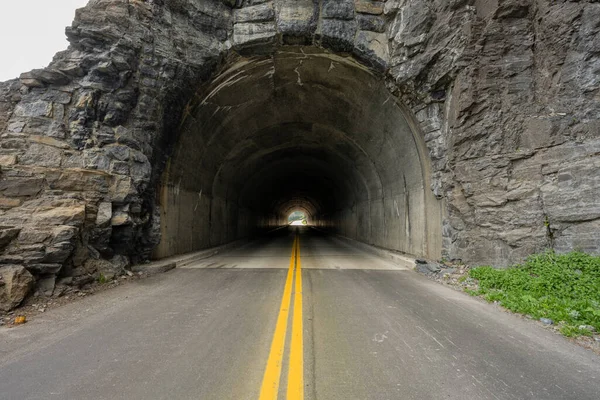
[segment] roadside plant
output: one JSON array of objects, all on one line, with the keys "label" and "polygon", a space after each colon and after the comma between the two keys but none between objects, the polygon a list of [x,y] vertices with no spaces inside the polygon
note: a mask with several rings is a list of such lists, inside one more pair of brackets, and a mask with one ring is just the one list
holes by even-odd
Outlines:
[{"label": "roadside plant", "polygon": [[470,270],[469,276],[477,281],[479,287],[470,294],[481,296],[491,302],[497,302],[507,309],[519,313],[530,315],[535,318],[548,318],[559,324],[559,329],[565,336],[591,335],[595,331],[600,331],[600,257],[575,251],[565,254],[559,254],[548,252],[531,256],[523,264],[504,269],[497,269],[490,267],[480,267]]}]

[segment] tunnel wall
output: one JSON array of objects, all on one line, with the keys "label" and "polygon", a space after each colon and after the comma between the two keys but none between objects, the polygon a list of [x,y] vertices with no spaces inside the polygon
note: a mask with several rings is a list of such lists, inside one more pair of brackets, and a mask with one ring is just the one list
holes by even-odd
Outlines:
[{"label": "tunnel wall", "polygon": [[240,239],[246,238],[255,233],[260,226],[264,226],[265,222],[260,220],[248,209],[239,208],[237,204],[229,202],[220,198],[211,198],[207,196],[202,196],[197,192],[182,190],[176,186],[166,185],[161,188],[160,199],[161,222],[160,226],[162,239],[153,251],[153,257],[159,259],[173,255],[182,254],[220,245]]},{"label": "tunnel wall", "polygon": [[[441,237],[440,232],[443,211],[441,201],[434,199],[425,199],[421,190],[388,196],[387,198],[361,202],[352,207],[338,211],[334,214],[315,219],[315,225],[356,240],[376,246],[399,251],[409,255],[415,255],[431,258],[438,258],[441,250]],[[426,206],[426,201],[432,202]]]},{"label": "tunnel wall", "polygon": [[161,240],[153,250],[152,257],[158,259],[217,246],[256,235],[273,228],[287,224],[276,214],[258,214],[254,211],[242,206],[235,201],[198,190],[190,190],[183,187],[180,181],[174,182],[168,179],[168,167],[159,188],[160,220],[160,234]]},{"label": "tunnel wall", "polygon": [[[160,179],[177,138],[179,125],[190,97],[233,53],[266,54],[275,46],[308,44],[353,57],[382,75],[389,91],[405,105],[418,125],[429,154],[432,195],[446,202],[441,237],[444,258],[503,266],[523,259],[530,253],[547,249],[565,251],[575,248],[597,253],[600,249],[600,224],[598,160],[600,106],[598,68],[600,4],[593,2],[557,2],[546,0],[501,0],[277,1],[251,5],[246,1],[157,0],[149,1],[92,0],[66,31],[71,47],[57,55],[48,68],[23,73],[19,79],[0,84],[0,179],[1,271],[5,281],[16,274],[26,281],[72,277],[75,285],[90,281],[102,269],[118,268],[147,259],[161,240]],[[377,236],[381,224],[365,228],[362,216],[342,224],[342,233]],[[371,218],[393,214],[392,202],[378,206],[375,200],[368,207]],[[368,206],[364,202],[330,217],[332,222]]]}]

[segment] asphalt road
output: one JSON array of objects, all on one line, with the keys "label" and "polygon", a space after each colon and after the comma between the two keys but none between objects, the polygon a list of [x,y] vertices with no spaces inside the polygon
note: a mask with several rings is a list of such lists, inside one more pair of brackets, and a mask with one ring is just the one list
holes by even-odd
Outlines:
[{"label": "asphalt road", "polygon": [[307,229],[301,229],[297,255],[293,229],[284,229],[267,238],[171,272],[112,289],[40,315],[19,328],[0,328],[0,399],[265,399],[273,376],[279,383],[274,389],[281,399],[300,399],[303,395],[286,391],[300,381],[305,399],[379,399],[600,399],[600,358],[539,326],[456,291],[430,281],[412,271],[358,249],[348,242]]}]

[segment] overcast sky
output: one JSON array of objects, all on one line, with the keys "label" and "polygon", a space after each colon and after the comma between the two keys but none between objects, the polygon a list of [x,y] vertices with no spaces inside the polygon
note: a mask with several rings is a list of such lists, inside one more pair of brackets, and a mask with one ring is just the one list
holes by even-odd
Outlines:
[{"label": "overcast sky", "polygon": [[68,45],[64,31],[66,26],[70,26],[73,20],[75,9],[85,6],[89,0],[0,0],[0,82],[18,77],[20,73],[47,66],[52,59],[55,53],[66,49]]}]

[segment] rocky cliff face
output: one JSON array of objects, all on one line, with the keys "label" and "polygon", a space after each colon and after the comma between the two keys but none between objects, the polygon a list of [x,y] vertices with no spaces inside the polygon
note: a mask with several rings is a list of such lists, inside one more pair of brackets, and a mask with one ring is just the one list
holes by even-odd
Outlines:
[{"label": "rocky cliff face", "polygon": [[448,255],[466,260],[504,265],[521,259],[532,252],[550,248],[563,252],[575,248],[598,253],[600,242],[598,231],[599,203],[594,199],[599,195],[598,159],[600,106],[598,68],[600,33],[598,19],[600,5],[593,2],[503,1],[475,1],[472,20],[462,25],[461,35],[468,40],[457,63],[460,70],[453,79],[445,106],[444,139],[448,164],[442,178],[449,213],[445,233]]},{"label": "rocky cliff face", "polygon": [[40,280],[68,277],[74,285],[83,285],[103,274],[119,272],[131,262],[144,261],[159,240],[152,182],[156,182],[168,148],[164,146],[162,133],[178,123],[190,81],[196,84],[206,77],[225,48],[222,43],[231,27],[231,9],[219,2],[193,2],[91,1],[87,7],[77,11],[75,22],[67,31],[71,45],[67,51],[58,54],[48,68],[22,74],[21,80],[3,83],[0,100],[0,118],[2,179],[0,185],[3,234],[0,268],[25,268]]},{"label": "rocky cliff face", "polygon": [[542,249],[600,251],[600,95],[600,4],[592,1],[508,0],[301,0],[297,1],[135,0],[92,0],[87,7],[78,11],[73,26],[66,30],[71,46],[57,56],[48,68],[24,73],[20,79],[0,84],[0,303],[4,310],[16,306],[36,282],[71,277],[75,285],[83,285],[103,272],[112,273],[147,258],[160,239],[156,187],[177,137],[179,122],[193,93],[233,54],[266,54],[287,45],[311,45],[356,58],[381,76],[390,90],[413,112],[431,156],[432,191],[446,202],[443,236],[445,258],[504,266]]}]

